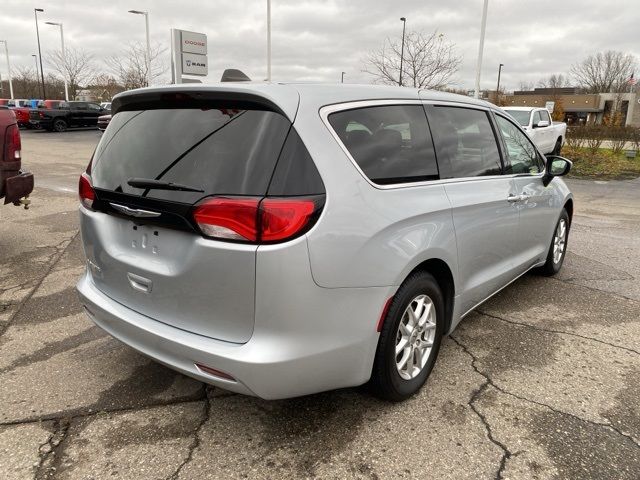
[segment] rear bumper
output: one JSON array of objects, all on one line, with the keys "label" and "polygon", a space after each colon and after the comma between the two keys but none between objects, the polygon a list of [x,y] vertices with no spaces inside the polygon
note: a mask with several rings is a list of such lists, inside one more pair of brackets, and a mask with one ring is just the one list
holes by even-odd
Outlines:
[{"label": "rear bumper", "polygon": [[[234,392],[269,399],[289,398],[339,388],[361,385],[369,379],[379,335],[375,328],[381,307],[390,293],[390,288],[354,289],[323,289],[320,300],[328,307],[315,312],[311,304],[309,318],[301,318],[289,311],[289,317],[270,318],[270,312],[265,312],[265,328],[260,328],[261,321],[257,319],[253,336],[247,343],[239,344],[212,339],[173,327],[136,312],[108,297],[97,288],[87,271],[76,285],[80,299],[92,321],[114,337],[156,361],[199,380]],[[196,367],[196,363],[227,373],[237,380],[231,381],[204,373]],[[338,319],[350,323],[337,331],[334,326]],[[296,322],[300,324],[300,328],[290,327]],[[360,312],[364,313],[360,320],[356,318]],[[328,295],[334,299],[326,304]],[[269,304],[279,303],[272,298]],[[314,327],[317,333],[309,334]]]}]

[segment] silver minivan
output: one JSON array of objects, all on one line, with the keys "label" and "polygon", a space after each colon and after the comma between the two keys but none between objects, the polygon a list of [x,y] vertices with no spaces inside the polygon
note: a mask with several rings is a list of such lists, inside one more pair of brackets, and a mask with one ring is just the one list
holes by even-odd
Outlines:
[{"label": "silver minivan", "polygon": [[112,119],[80,181],[80,226],[88,266],[77,287],[88,317],[114,337],[163,364],[205,382],[233,391],[269,399],[285,398],[368,383],[378,395],[391,400],[403,400],[423,386],[435,362],[443,335],[450,333],[467,313],[515,279],[534,268],[550,276],[562,267],[573,209],[572,195],[560,177],[568,172],[572,163],[560,157],[544,157],[510,116],[491,104],[456,95],[396,87],[341,85],[225,83],[215,86],[183,85],[127,91],[113,99]]}]

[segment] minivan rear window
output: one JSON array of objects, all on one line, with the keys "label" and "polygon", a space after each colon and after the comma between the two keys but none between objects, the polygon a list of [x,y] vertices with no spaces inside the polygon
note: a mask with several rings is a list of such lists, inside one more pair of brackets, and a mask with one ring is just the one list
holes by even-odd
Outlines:
[{"label": "minivan rear window", "polygon": [[[283,115],[272,111],[224,109],[161,109],[137,111],[123,111],[114,115],[95,152],[91,170],[92,183],[95,188],[158,199],[191,204],[206,196],[213,195],[265,195],[276,163],[291,124]],[[194,187],[203,192],[196,192],[135,188],[126,183],[132,178],[158,180]]]}]

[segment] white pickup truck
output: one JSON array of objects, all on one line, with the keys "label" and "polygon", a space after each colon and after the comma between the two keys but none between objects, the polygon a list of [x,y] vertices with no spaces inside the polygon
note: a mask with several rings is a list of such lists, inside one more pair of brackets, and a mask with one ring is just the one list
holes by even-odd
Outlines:
[{"label": "white pickup truck", "polygon": [[538,147],[543,154],[552,154],[559,155],[565,141],[566,129],[566,123],[560,122],[552,122],[551,118],[547,109],[543,108],[523,107],[504,107],[504,110],[508,112],[523,128]]}]

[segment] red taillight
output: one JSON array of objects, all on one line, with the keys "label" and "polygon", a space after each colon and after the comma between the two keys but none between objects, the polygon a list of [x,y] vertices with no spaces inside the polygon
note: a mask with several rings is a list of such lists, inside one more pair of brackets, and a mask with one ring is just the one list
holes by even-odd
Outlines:
[{"label": "red taillight", "polygon": [[16,161],[21,159],[21,139],[19,129],[17,125],[14,124],[7,127],[5,134],[5,145],[4,160],[9,162]]},{"label": "red taillight", "polygon": [[266,242],[275,241],[281,241],[291,237],[304,228],[309,221],[315,210],[315,203],[311,200],[306,199],[302,200],[288,199],[265,198],[261,204],[261,240]]},{"label": "red taillight", "polygon": [[277,198],[237,197],[216,197],[206,199],[196,206],[193,215],[195,220],[203,234],[212,238],[252,242],[273,242],[284,241],[293,237],[307,227],[318,207],[312,199]]},{"label": "red taillight", "polygon": [[196,207],[193,214],[195,220],[202,232],[207,236],[222,239],[240,240],[253,242],[257,241],[257,227],[258,209],[260,198],[231,198],[217,197],[215,198],[207,199]]},{"label": "red taillight", "polygon": [[91,209],[93,205],[93,201],[95,200],[95,193],[92,186],[90,177],[84,172],[79,179],[79,196],[81,204],[85,207]]}]

